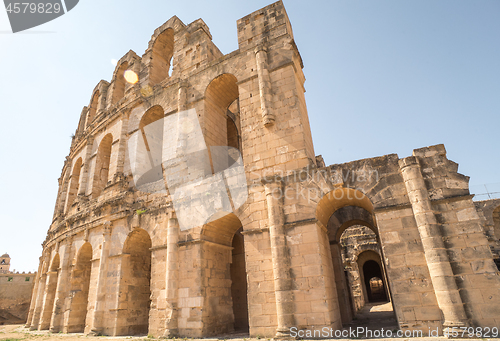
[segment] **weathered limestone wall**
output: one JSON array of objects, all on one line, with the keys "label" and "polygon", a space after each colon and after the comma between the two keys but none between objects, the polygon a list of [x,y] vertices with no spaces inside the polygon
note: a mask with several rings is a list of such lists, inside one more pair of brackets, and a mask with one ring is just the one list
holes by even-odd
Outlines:
[{"label": "weathered limestone wall", "polygon": [[475,201],[475,205],[483,223],[485,233],[489,243],[493,256],[498,268],[500,265],[500,199],[492,199],[476,202]]},{"label": "weathered limestone wall", "polygon": [[31,298],[35,282],[36,273],[14,273],[13,272],[0,274],[0,324],[17,323],[22,323],[27,320]]},{"label": "weathered limestone wall", "polygon": [[500,281],[498,270],[493,261],[493,257],[484,228],[468,190],[468,178],[456,172],[459,165],[446,159],[446,152],[442,144],[431,148],[414,150],[414,155],[418,157],[421,165],[423,176],[429,190],[429,197],[433,199],[432,206],[437,221],[441,226],[442,235],[456,283],[468,318],[473,325],[484,327],[499,324],[500,310],[498,310]]},{"label": "weathered limestone wall", "polygon": [[246,264],[248,284],[248,307],[250,330],[250,335],[274,335],[277,325],[273,270],[269,233],[267,229],[263,230],[255,229],[255,231],[249,230],[243,232],[245,242]]}]

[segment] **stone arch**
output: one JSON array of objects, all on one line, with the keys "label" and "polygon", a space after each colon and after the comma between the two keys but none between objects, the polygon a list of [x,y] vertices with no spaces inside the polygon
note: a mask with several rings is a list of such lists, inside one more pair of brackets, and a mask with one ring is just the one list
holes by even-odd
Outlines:
[{"label": "stone arch", "polygon": [[[200,239],[209,241],[217,243],[223,245],[230,246],[232,242],[234,234],[240,229],[242,225],[240,219],[234,213],[224,212],[219,212],[208,220],[210,221],[204,225],[203,225],[200,236]],[[220,217],[217,220],[216,217]]]},{"label": "stone arch", "polygon": [[208,269],[201,270],[205,277],[201,279],[205,283],[204,296],[204,301],[211,304],[205,304],[202,311],[206,335],[215,335],[230,332],[235,330],[248,332],[248,314],[247,289],[244,242],[241,220],[233,213],[229,213],[204,225],[201,231],[201,239],[205,241],[202,246]]},{"label": "stone arch", "polygon": [[80,181],[80,177],[82,168],[82,157],[78,158],[73,167],[72,173],[70,179],[70,183],[69,185],[66,205],[66,213],[70,209],[78,193]]},{"label": "stone arch", "polygon": [[155,105],[151,107],[143,114],[139,123],[139,128],[143,134],[144,136],[144,127],[160,119],[164,118],[164,112],[163,108],[159,105]]},{"label": "stone arch", "polygon": [[169,77],[170,73],[170,69],[174,48],[174,30],[171,28],[167,28],[159,34],[153,44],[152,49],[151,64],[149,74],[150,84],[153,85],[157,84]]},{"label": "stone arch", "polygon": [[362,282],[361,274],[362,268],[360,269],[358,266],[357,260],[360,254],[368,250],[372,250],[378,252],[380,247],[376,235],[373,230],[363,224],[351,226],[343,231],[342,233],[340,242],[345,274],[352,300],[353,311],[355,314],[365,306],[366,302],[366,294],[364,286]]},{"label": "stone arch", "polygon": [[68,320],[64,328],[64,332],[68,333],[77,332],[84,332],[86,321],[91,270],[91,263],[93,251],[91,244],[87,241],[79,250],[76,258],[76,262],[71,273],[70,284],[70,303]]},{"label": "stone arch", "polygon": [[[139,128],[147,153],[145,162],[148,162],[150,169],[139,178],[136,183],[137,188],[142,189],[144,185],[157,183],[161,183],[161,187],[164,187],[162,163],[163,141],[163,121],[156,124],[152,124],[164,118],[164,109],[159,105],[154,105],[147,110],[142,116],[139,122]],[[145,127],[148,131],[148,134],[153,133],[155,138],[153,139],[146,137],[146,132]]]},{"label": "stone arch", "polygon": [[151,271],[151,250],[152,242],[148,232],[141,228],[137,228],[128,234],[123,246],[120,277],[118,310],[114,335],[139,335],[148,333],[151,289],[150,291]]},{"label": "stone arch", "polygon": [[208,148],[209,146],[229,146],[233,147],[237,145],[239,148],[239,135],[238,131],[239,123],[239,104],[238,106],[239,92],[237,82],[237,78],[231,74],[225,73],[216,77],[210,82],[205,91],[204,118],[204,133]]},{"label": "stone arch", "polygon": [[89,106],[88,111],[86,122],[86,127],[88,127],[92,122],[95,119],[97,111],[99,107],[100,97],[100,91],[96,90],[93,95]]},{"label": "stone arch", "polygon": [[49,267],[49,261],[47,255],[42,255],[43,263],[41,267],[40,275],[38,281],[38,288],[36,300],[32,319],[31,323],[30,330],[34,330],[38,328],[40,323],[41,314],[43,310],[43,299],[45,290],[47,274]]},{"label": "stone arch", "polygon": [[360,225],[368,227],[374,232],[377,237],[377,241],[379,241],[377,228],[374,216],[374,206],[370,199],[363,193],[357,189],[347,188],[337,188],[324,195],[318,203],[316,209],[316,216],[319,223],[326,227],[328,234],[337,294],[342,322],[344,324],[350,323],[355,313],[355,308],[351,299],[350,284],[347,279],[347,275],[344,270],[343,262],[339,243],[343,232],[349,227],[355,225]]},{"label": "stone arch", "polygon": [[352,226],[357,225],[365,226],[375,233],[378,239],[378,230],[376,226],[374,217],[372,212],[370,212],[353,202],[353,205],[345,206],[335,211],[330,218],[327,226],[328,230],[331,235],[330,238],[340,243],[340,239],[345,230]]},{"label": "stone arch", "polygon": [[102,192],[106,185],[108,181],[111,152],[113,138],[111,134],[107,134],[101,141],[98,148],[95,165],[94,172],[92,191],[92,198],[97,198]]},{"label": "stone arch", "polygon": [[51,262],[47,276],[48,276],[47,283],[45,289],[45,294],[42,313],[39,326],[39,330],[47,330],[49,329],[54,306],[55,295],[57,290],[58,274],[59,276],[60,258],[59,253],[56,253]]},{"label": "stone arch", "polygon": [[316,219],[325,227],[327,227],[330,218],[334,212],[346,206],[357,206],[367,211],[372,215],[374,209],[373,205],[369,198],[363,193],[358,190],[350,188],[346,188],[337,188],[325,194],[318,203],[316,209]]},{"label": "stone arch", "polygon": [[108,81],[101,80],[94,89],[88,109],[85,126],[87,129],[91,125],[94,120],[99,112],[106,107],[107,97],[109,85]]},{"label": "stone arch", "polygon": [[114,81],[114,88],[112,97],[111,102],[112,105],[116,104],[120,99],[124,97],[126,82],[124,75],[129,66],[128,62],[124,61],[126,62],[121,63],[116,73]]},{"label": "stone arch", "polygon": [[[356,261],[360,274],[364,297],[366,302],[385,301],[389,300],[386,277],[384,273],[384,269],[381,258],[380,254],[372,250],[367,250],[360,253],[357,257]],[[383,296],[378,299],[371,294],[369,282],[372,277],[378,277],[382,281],[383,289]]]},{"label": "stone arch", "polygon": [[88,108],[85,106],[82,110],[76,133],[75,135],[82,134],[85,128],[86,120],[86,113],[88,112]]}]

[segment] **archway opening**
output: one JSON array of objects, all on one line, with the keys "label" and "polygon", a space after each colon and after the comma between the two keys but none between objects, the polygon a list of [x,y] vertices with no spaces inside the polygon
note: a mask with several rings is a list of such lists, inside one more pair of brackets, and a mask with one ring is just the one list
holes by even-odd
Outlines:
[{"label": "archway opening", "polygon": [[241,153],[241,138],[239,132],[240,128],[240,116],[239,99],[237,98],[228,106],[226,114],[227,116],[227,145],[234,148],[239,150]]},{"label": "archway opening", "polygon": [[147,155],[144,156],[143,162],[148,164],[149,171],[145,172],[137,181],[136,186],[139,190],[155,192],[155,188],[164,188],[165,186],[162,167],[163,137],[163,121],[159,121],[165,117],[163,108],[157,104],[147,110],[142,117],[139,123],[139,129],[141,133],[142,139],[145,146]]},{"label": "archway opening", "polygon": [[92,198],[97,198],[101,194],[103,190],[106,186],[108,181],[111,152],[113,139],[111,134],[107,134],[101,141],[97,153],[95,166],[94,170],[94,174],[92,192]]},{"label": "archway opening", "polygon": [[79,158],[75,163],[73,169],[70,180],[70,184],[68,192],[66,207],[66,213],[70,209],[78,193],[79,188],[80,176],[82,165],[82,158]]},{"label": "archway opening", "polygon": [[174,48],[174,31],[172,28],[168,28],[159,34],[155,41],[153,45],[152,52],[152,57],[149,77],[151,85],[157,84],[169,77],[170,73],[170,69]]},{"label": "archway opening", "polygon": [[208,304],[203,307],[204,334],[209,335],[220,335],[234,332],[243,333],[249,333],[249,321],[247,291],[244,238],[242,234],[242,223],[234,213],[227,213],[220,218],[204,225],[201,234],[201,239],[206,241],[203,245],[204,254],[206,258],[207,269],[205,271],[206,276],[204,280],[206,284],[205,299]]},{"label": "archway opening", "polygon": [[[240,127],[239,102],[239,91],[236,77],[231,74],[222,74],[211,81],[205,92],[205,104],[203,120],[203,131],[206,144],[209,149],[209,153],[211,158],[212,169],[224,169],[233,164],[238,155],[230,153],[228,154],[224,149],[210,150],[210,146],[228,146],[237,149],[241,152],[241,147],[239,131]],[[215,153],[225,153],[219,155]]]},{"label": "archway opening", "polygon": [[79,332],[84,332],[86,321],[91,270],[92,250],[91,244],[87,242],[79,250],[75,266],[73,268],[71,275],[70,304],[68,322],[64,329],[66,333]]},{"label": "archway opening", "polygon": [[[344,325],[352,322],[354,317],[361,313],[367,300],[360,292],[366,288],[362,274],[362,268],[358,269],[355,259],[359,252],[375,247],[375,250],[381,250],[376,223],[373,212],[373,205],[367,196],[357,190],[349,188],[338,188],[326,194],[319,202],[316,211],[316,215],[319,223],[327,227],[329,237],[335,283],[341,321]],[[381,265],[381,274],[377,277],[385,279],[384,269]],[[391,304],[390,314],[393,315],[393,308]]]},{"label": "archway opening", "polygon": [[344,230],[340,238],[341,251],[342,255],[342,264],[343,264],[346,282],[351,299],[354,315],[361,309],[362,309],[367,301],[365,291],[365,287],[362,280],[362,263],[359,267],[357,260],[359,255],[369,251],[372,252],[379,252],[379,246],[376,235],[370,228],[360,224],[351,226]]},{"label": "archway opening", "polygon": [[86,123],[86,127],[87,127],[91,124],[95,117],[97,112],[99,101],[100,93],[101,92],[97,91],[93,94],[90,106],[88,112]]},{"label": "archway opening", "polygon": [[363,273],[365,288],[367,295],[368,302],[372,303],[375,302],[387,302],[387,296],[385,292],[385,287],[382,278],[383,278],[382,271],[379,265],[376,261],[372,260],[367,260],[363,265]]},{"label": "archway opening", "polygon": [[247,333],[249,330],[248,311],[247,290],[245,255],[243,236],[241,233],[242,229],[241,227],[234,235],[232,243],[232,261],[230,265],[231,289],[231,295],[233,307],[234,323],[234,328],[235,332],[243,332]]},{"label": "archway opening", "polygon": [[128,68],[128,64],[127,62],[123,62],[120,66],[116,74],[114,89],[112,99],[112,104],[116,104],[118,101],[124,97],[126,82],[124,76],[125,72]]},{"label": "archway opening", "polygon": [[45,330],[49,329],[53,311],[54,306],[54,302],[57,289],[57,285],[60,263],[60,258],[58,252],[54,257],[50,265],[50,269],[47,274],[48,277],[47,282],[43,307],[43,311],[41,317],[39,328],[39,330]]},{"label": "archway opening", "polygon": [[115,335],[147,335],[149,322],[150,301],[151,289],[150,291],[151,271],[151,250],[152,243],[149,234],[143,229],[137,228],[129,234],[125,241],[123,249],[120,281],[119,298],[119,308]]}]

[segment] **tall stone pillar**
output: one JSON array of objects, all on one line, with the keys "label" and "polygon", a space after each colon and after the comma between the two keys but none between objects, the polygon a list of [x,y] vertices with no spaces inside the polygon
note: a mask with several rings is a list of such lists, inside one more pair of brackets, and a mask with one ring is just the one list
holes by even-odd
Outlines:
[{"label": "tall stone pillar", "polygon": [[116,171],[114,177],[114,182],[116,182],[119,178],[123,176],[127,147],[127,135],[126,137],[128,126],[129,118],[128,114],[123,114],[122,119],[122,124],[120,133],[120,137],[118,149],[117,166]]},{"label": "tall stone pillar", "polygon": [[87,147],[86,151],[85,158],[83,161],[83,171],[80,176],[81,177],[78,192],[78,196],[85,196],[87,187],[90,168],[90,158],[92,154],[92,149],[94,141],[94,137],[90,135],[89,135],[87,139]]},{"label": "tall stone pillar", "polygon": [[[34,307],[32,319],[30,325],[30,330],[35,330],[37,329],[39,325],[42,307],[46,281],[47,277],[46,273],[44,273],[40,272],[36,296],[36,301],[32,301],[32,304],[34,304]],[[44,270],[46,269],[42,269],[42,271]]]},{"label": "tall stone pillar", "polygon": [[60,216],[64,215],[69,185],[69,183],[71,175],[71,167],[72,159],[68,157],[66,160],[65,168],[66,166],[66,172],[64,172],[63,178],[60,186],[60,190],[57,201],[57,206],[55,212],[56,212],[56,216]]},{"label": "tall stone pillar", "polygon": [[179,278],[178,271],[178,246],[180,229],[177,218],[170,218],[168,222],[167,233],[166,280],[166,301],[167,305],[166,316],[166,321],[164,337],[169,338],[178,335],[178,282]]},{"label": "tall stone pillar", "polygon": [[[87,320],[85,328],[85,334],[99,335],[101,333],[104,326],[104,315],[106,307],[106,281],[108,266],[107,268],[109,252],[111,241],[111,223],[107,222],[104,226],[103,231],[103,241],[99,264],[99,270],[97,278],[97,282],[95,299],[93,312],[89,311],[87,316]],[[89,291],[89,293],[89,299],[91,296]],[[88,321],[90,316],[90,322]]]},{"label": "tall stone pillar", "polygon": [[50,326],[54,305],[54,300],[56,288],[58,280],[59,269],[54,270],[49,270],[47,273],[47,279],[45,285],[43,302],[41,311],[40,320],[38,327],[38,330],[48,330]]},{"label": "tall stone pillar", "polygon": [[339,243],[335,241],[336,242],[330,242],[330,247],[333,267],[335,280],[335,284],[338,301],[339,305],[341,320],[342,324],[346,324],[352,322],[352,315],[351,304],[349,298],[350,294],[347,288],[346,284],[344,280],[344,274],[342,273],[344,266],[342,261],[341,250]]},{"label": "tall stone pillar", "polygon": [[255,48],[256,62],[258,78],[259,86],[261,109],[262,116],[263,122],[265,126],[270,126],[274,124],[275,120],[275,116],[272,112],[272,101],[271,84],[267,61],[267,49],[262,45]]},{"label": "tall stone pillar", "polygon": [[69,277],[70,272],[69,269],[71,265],[71,255],[72,239],[71,236],[64,247],[63,258],[61,261],[61,267],[59,273],[54,301],[54,308],[52,314],[49,331],[54,333],[62,330],[64,311],[65,302],[68,297],[68,293]]},{"label": "tall stone pillar", "polygon": [[30,308],[28,314],[27,320],[25,326],[25,328],[30,328],[32,324],[33,317],[36,304],[37,297],[40,284],[40,278],[42,274],[43,268],[43,261],[41,256],[39,259],[39,264],[38,271],[35,277],[34,281],[34,285],[31,297],[30,304]]},{"label": "tall stone pillar", "polygon": [[282,181],[278,179],[274,179],[269,182],[264,182],[268,213],[270,239],[272,258],[275,294],[277,309],[277,317],[278,325],[276,333],[276,338],[289,337],[290,333],[290,328],[294,326],[294,306],[292,288],[292,282],[290,274],[290,261],[287,249],[284,222],[284,215],[282,203],[283,196],[282,189]]},{"label": "tall stone pillar", "polygon": [[188,85],[187,81],[181,81],[179,82],[178,99],[178,113],[187,109],[187,91]]},{"label": "tall stone pillar", "polygon": [[444,315],[444,321],[443,325],[445,328],[454,327],[458,327],[467,325],[467,319],[462,301],[458,290],[439,226],[431,206],[430,200],[417,157],[413,156],[399,160],[399,164],[413,212],[418,228],[424,251],[427,264],[439,307]]}]

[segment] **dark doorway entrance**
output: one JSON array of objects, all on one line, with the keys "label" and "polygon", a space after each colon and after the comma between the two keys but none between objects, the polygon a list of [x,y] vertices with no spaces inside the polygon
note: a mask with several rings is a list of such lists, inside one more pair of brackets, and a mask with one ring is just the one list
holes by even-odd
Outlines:
[{"label": "dark doorway entrance", "polygon": [[385,287],[382,279],[383,277],[382,272],[379,265],[375,260],[369,260],[364,263],[363,268],[364,282],[368,298],[368,302],[387,302],[387,297]]}]

